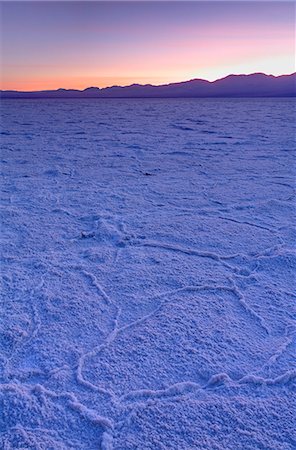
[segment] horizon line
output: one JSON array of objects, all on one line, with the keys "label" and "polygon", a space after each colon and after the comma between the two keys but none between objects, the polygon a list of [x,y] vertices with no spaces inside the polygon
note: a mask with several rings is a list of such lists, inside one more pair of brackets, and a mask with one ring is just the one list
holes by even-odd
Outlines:
[{"label": "horizon line", "polygon": [[0,89],[0,92],[11,92],[22,93],[45,92],[52,92],[61,90],[64,91],[72,91],[83,92],[89,89],[95,89],[102,90],[114,88],[126,88],[134,86],[139,86],[146,87],[144,86],[157,87],[162,87],[171,85],[176,84],[180,84],[189,82],[194,81],[204,81],[210,84],[216,83],[218,81],[231,77],[237,77],[257,75],[263,75],[268,77],[279,78],[284,76],[288,76],[295,75],[296,72],[286,74],[276,75],[270,73],[260,72],[253,72],[251,73],[231,73],[225,76],[216,79],[211,81],[203,78],[192,78],[187,80],[179,81],[175,81],[167,83],[159,84],[155,84],[147,83],[143,84],[135,82],[130,84],[124,85],[112,85],[100,88],[99,86],[88,86],[82,89],[72,88],[65,88],[61,87],[54,89],[27,90],[4,89]]}]

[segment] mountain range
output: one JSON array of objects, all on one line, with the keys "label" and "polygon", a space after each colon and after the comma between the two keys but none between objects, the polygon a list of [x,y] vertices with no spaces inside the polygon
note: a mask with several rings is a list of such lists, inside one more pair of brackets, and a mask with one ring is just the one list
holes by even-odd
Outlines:
[{"label": "mountain range", "polygon": [[232,98],[247,97],[296,97],[296,72],[289,75],[274,76],[261,73],[257,73],[246,75],[230,75],[224,78],[212,82],[201,79],[193,79],[185,82],[173,83],[163,85],[139,84],[134,84],[127,86],[115,86],[103,88],[91,87],[82,90],[68,89],[64,89],[24,92],[10,90],[0,91],[0,98],[8,98],[12,99],[25,98],[103,98],[181,98],[228,97]]}]

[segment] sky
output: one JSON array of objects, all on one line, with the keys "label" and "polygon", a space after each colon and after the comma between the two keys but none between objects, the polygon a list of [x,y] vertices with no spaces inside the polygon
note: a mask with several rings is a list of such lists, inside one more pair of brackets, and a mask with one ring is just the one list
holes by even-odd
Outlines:
[{"label": "sky", "polygon": [[33,1],[7,1],[1,3],[0,61],[1,65],[0,78],[1,89],[32,90],[67,88],[83,89],[90,86],[102,87],[137,83],[162,84],[200,78],[212,81],[230,74],[262,72],[275,75],[293,73],[295,68],[295,2],[221,1],[214,1],[135,2],[67,1]]}]

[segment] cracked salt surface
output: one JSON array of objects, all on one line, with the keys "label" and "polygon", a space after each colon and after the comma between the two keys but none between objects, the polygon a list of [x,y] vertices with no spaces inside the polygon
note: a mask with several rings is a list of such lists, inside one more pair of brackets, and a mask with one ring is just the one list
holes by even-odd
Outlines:
[{"label": "cracked salt surface", "polygon": [[295,203],[294,126],[295,104],[292,99],[204,100],[129,100],[2,101],[1,161],[2,165],[2,304],[0,348],[1,366],[1,396],[0,440],[2,449],[60,450],[77,449],[217,450],[296,449],[293,385],[296,371],[293,359],[295,351]]}]

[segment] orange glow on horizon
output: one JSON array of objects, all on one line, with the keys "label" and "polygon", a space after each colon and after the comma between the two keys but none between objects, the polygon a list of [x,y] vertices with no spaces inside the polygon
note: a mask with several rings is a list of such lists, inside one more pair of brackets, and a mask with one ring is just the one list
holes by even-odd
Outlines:
[{"label": "orange glow on horizon", "polygon": [[227,76],[231,74],[248,74],[262,72],[268,75],[278,76],[288,74],[295,72],[295,64],[289,55],[279,55],[275,62],[273,58],[266,58],[266,60],[258,59],[251,62],[239,60],[236,65],[226,64],[221,62],[221,66],[211,65],[195,70],[190,66],[185,71],[178,67],[170,71],[173,74],[169,76],[164,72],[151,75],[135,71],[134,75],[125,74],[122,76],[97,76],[94,74],[88,76],[84,74],[74,75],[69,76],[66,74],[54,74],[52,77],[45,73],[35,77],[29,73],[23,74],[21,80],[12,74],[5,79],[3,76],[0,85],[2,90],[32,91],[47,90],[55,90],[61,88],[82,90],[91,87],[96,87],[103,88],[117,85],[122,86],[127,86],[133,84],[146,84],[159,85],[186,81],[197,78],[213,81]]},{"label": "orange glow on horizon", "polygon": [[185,77],[163,78],[126,78],[128,77],[118,78],[111,77],[105,80],[92,78],[87,81],[84,79],[71,82],[70,83],[69,78],[53,79],[32,80],[24,81],[21,83],[7,82],[0,85],[0,90],[11,90],[27,92],[34,91],[41,91],[63,89],[83,90],[89,87],[94,87],[103,88],[115,86],[128,86],[132,84],[141,84],[162,85],[172,83],[177,83],[191,80],[197,78],[207,80],[212,82],[230,75],[246,75],[254,73],[262,72],[266,74],[275,76],[288,75],[295,72],[295,68],[293,69],[286,72],[281,71],[271,72],[259,70],[239,71],[225,71],[213,77],[209,76],[209,77],[200,76],[197,74],[189,74]]}]

